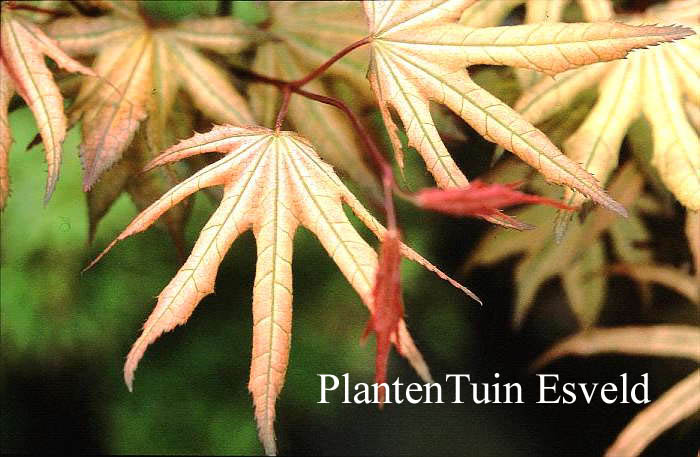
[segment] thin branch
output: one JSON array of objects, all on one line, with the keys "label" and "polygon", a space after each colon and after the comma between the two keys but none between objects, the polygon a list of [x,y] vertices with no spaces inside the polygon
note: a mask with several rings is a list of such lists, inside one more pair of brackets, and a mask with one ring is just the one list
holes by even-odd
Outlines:
[{"label": "thin branch", "polygon": [[335,107],[344,112],[351,122],[358,135],[381,173],[384,196],[385,209],[387,218],[387,228],[396,230],[397,226],[396,214],[393,199],[393,190],[396,185],[392,166],[380,151],[373,139],[362,123],[352,110],[341,100],[309,92],[299,88],[293,88],[292,91],[307,98],[315,100]]},{"label": "thin branch", "polygon": [[370,43],[371,37],[368,36],[360,40],[349,45],[337,53],[320,66],[304,77],[298,80],[290,82],[290,84],[295,87],[301,87],[321,75],[331,66],[337,61],[352,51],[366,44]]},{"label": "thin branch", "polygon": [[283,93],[283,98],[281,106],[276,119],[275,126],[275,132],[279,132],[281,128],[283,121],[287,114],[292,93],[292,87],[289,85],[284,85],[282,89]]}]

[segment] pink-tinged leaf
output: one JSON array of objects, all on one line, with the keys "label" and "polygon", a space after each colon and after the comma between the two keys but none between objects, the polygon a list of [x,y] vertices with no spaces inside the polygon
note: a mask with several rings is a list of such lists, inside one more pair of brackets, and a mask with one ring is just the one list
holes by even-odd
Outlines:
[{"label": "pink-tinged leaf", "polygon": [[0,45],[3,64],[13,83],[15,90],[27,103],[34,116],[44,145],[48,170],[47,186],[44,199],[45,203],[50,199],[59,176],[63,141],[65,137],[67,122],[63,109],[63,98],[44,60],[44,56],[50,57],[61,67],[70,72],[77,72],[91,76],[96,76],[92,71],[67,55],[35,25],[15,16],[4,3],[2,9],[1,40]]},{"label": "pink-tinged leaf", "polygon": [[[374,308],[367,325],[364,335],[365,338],[369,333],[374,332],[376,336],[375,382],[379,384],[386,383],[388,358],[390,352],[392,335],[396,338],[399,324],[403,317],[403,304],[400,274],[400,263],[401,259],[399,235],[396,230],[387,230],[384,235],[372,295],[374,302]],[[380,405],[383,403],[387,389],[382,388],[380,394]],[[402,352],[399,345],[398,350]]]},{"label": "pink-tinged leaf", "polygon": [[501,210],[507,207],[524,203],[533,204],[542,204],[566,210],[575,209],[558,201],[549,198],[528,194],[515,190],[519,184],[488,184],[475,180],[468,187],[451,189],[424,189],[418,192],[415,197],[417,204],[422,208],[445,213],[455,216],[467,216],[478,217],[502,215]]},{"label": "pink-tinged leaf", "polygon": [[[80,96],[77,103],[83,103],[82,119],[83,141],[80,146],[80,154],[84,171],[83,186],[86,191],[96,182],[104,171],[108,169],[121,158],[124,150],[130,143],[141,121],[147,117],[146,106],[151,90],[151,61],[153,50],[151,36],[144,34],[130,43],[116,62],[113,57],[105,57],[114,64],[109,69],[109,73],[104,76],[107,80],[97,87],[93,96],[84,98]],[[101,67],[103,55],[99,56],[96,65],[97,69]],[[120,47],[113,52],[122,51]]]},{"label": "pink-tinged leaf", "polygon": [[[377,254],[353,227],[344,211],[342,203],[348,190],[329,166],[322,161],[306,140],[290,132],[278,132],[258,127],[217,126],[211,132],[196,135],[173,146],[151,163],[150,168],[201,153],[217,151],[226,154],[223,158],[201,170],[172,189],[133,220],[126,229],[90,266],[109,250],[116,242],[149,227],[164,213],[192,193],[205,187],[224,184],[224,193],[221,204],[203,230],[187,261],[160,295],[156,306],[129,354],[124,369],[125,382],[131,388],[134,372],[147,347],[162,334],[184,323],[202,298],[212,292],[218,267],[225,253],[239,234],[251,228],[257,240],[258,258],[253,296],[253,350],[249,388],[252,393],[260,438],[268,455],[276,452],[274,432],[275,404],[283,384],[288,361],[291,329],[292,289],[291,263],[294,232],[299,224],[307,227],[318,239],[373,314],[375,307],[372,290],[378,267]],[[431,380],[429,371],[401,316],[389,338],[427,383]]]}]

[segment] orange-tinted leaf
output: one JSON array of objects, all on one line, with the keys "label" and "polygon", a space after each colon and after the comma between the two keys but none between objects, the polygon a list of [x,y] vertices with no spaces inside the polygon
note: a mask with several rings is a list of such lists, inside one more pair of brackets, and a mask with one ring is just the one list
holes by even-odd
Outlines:
[{"label": "orange-tinted leaf", "polygon": [[94,72],[68,56],[48,37],[35,25],[23,19],[12,12],[7,3],[2,3],[1,41],[2,61],[6,72],[10,77],[15,90],[26,101],[34,116],[44,145],[48,170],[47,186],[44,199],[45,203],[50,199],[58,179],[61,161],[62,145],[65,138],[67,122],[63,109],[63,99],[44,60],[47,55],[60,66],[70,72],[78,72],[86,75],[95,76]]},{"label": "orange-tinted leaf", "polygon": [[[97,261],[118,241],[148,228],[165,212],[194,192],[215,185],[224,185],[224,195],[218,208],[202,231],[187,261],[159,296],[156,306],[127,357],[124,373],[126,383],[131,388],[134,372],[147,347],[162,334],[184,323],[202,298],[213,291],[217,269],[224,255],[238,235],[251,228],[257,240],[258,257],[253,295],[253,351],[249,388],[253,396],[260,437],[268,453],[275,453],[274,424],[276,399],[283,385],[288,360],[291,326],[292,281],[291,272],[292,240],[298,225],[303,225],[313,232],[373,314],[375,309],[373,294],[378,267],[377,254],[354,229],[343,209],[342,203],[350,193],[328,165],[322,162],[306,140],[290,132],[277,132],[263,128],[243,128],[230,126],[217,126],[208,133],[198,134],[171,147],[147,166],[146,170],[206,152],[222,152],[225,156],[174,187],[135,218],[129,225],[90,266]],[[400,320],[391,340],[425,380],[430,380],[429,371],[408,332],[404,321]],[[420,256],[410,251],[409,255],[427,264]],[[434,271],[446,278],[444,274],[430,265]]]}]

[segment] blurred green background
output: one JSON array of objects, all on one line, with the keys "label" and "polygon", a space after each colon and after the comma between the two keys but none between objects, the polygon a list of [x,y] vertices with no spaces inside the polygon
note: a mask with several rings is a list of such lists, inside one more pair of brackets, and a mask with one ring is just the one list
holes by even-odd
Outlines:
[{"label": "blurred green background", "polygon": [[[157,227],[120,244],[93,269],[81,275],[81,269],[125,227],[137,210],[124,194],[101,223],[93,246],[87,244],[88,219],[78,156],[79,126],[71,130],[66,141],[60,181],[49,205],[41,205],[47,173],[41,146],[25,150],[37,131],[29,109],[20,107],[9,116],[15,142],[10,153],[11,196],[1,218],[0,277],[1,328],[2,452],[237,454],[260,453],[247,383],[251,346],[251,298],[255,257],[254,238],[248,233],[235,243],[219,271],[215,294],[204,299],[187,324],[166,335],[149,349],[136,374],[135,391],[129,395],[122,381],[122,362],[161,290],[176,271],[179,262],[169,237]],[[407,321],[437,380],[449,373],[471,373],[476,380],[491,381],[494,372],[501,372],[501,380],[522,382],[526,396],[525,405],[387,405],[382,412],[374,406],[340,404],[341,396],[331,396],[333,404],[319,405],[319,373],[348,374],[353,382],[372,382],[374,341],[359,344],[368,316],[360,301],[313,235],[301,228],[295,237],[293,342],[286,384],[278,401],[277,436],[281,453],[348,455],[368,454],[521,455],[599,455],[640,408],[636,405],[578,404],[567,406],[535,405],[536,380],[526,372],[529,361],[553,342],[573,331],[575,325],[557,281],[551,281],[540,291],[534,310],[519,334],[510,330],[513,261],[459,279],[485,300],[483,308],[426,271],[405,262],[403,276]],[[399,207],[406,240],[431,261],[454,275],[487,226],[484,222],[456,220]],[[654,358],[606,357],[562,360],[547,370],[577,382],[607,381],[626,371],[633,378],[648,371],[654,399],[694,368],[690,362]],[[643,308],[631,282],[617,277],[612,280],[602,325],[697,321],[696,309],[678,296],[655,287],[653,306]],[[661,436],[644,455],[690,455],[697,450],[698,416]],[[465,127],[468,142],[450,145],[471,179],[486,170],[494,147]],[[219,1],[161,2],[147,2],[154,13],[173,18],[216,13]],[[214,206],[204,195],[197,195],[186,235],[190,247]],[[682,218],[678,210],[675,218],[649,221],[659,238],[682,238]],[[417,155],[408,153],[406,175],[414,189],[430,184]],[[392,354],[389,375],[410,383],[419,381],[404,361]],[[231,13],[253,22],[265,20],[256,3],[237,2]],[[671,250],[667,256],[679,262],[687,253]]]}]

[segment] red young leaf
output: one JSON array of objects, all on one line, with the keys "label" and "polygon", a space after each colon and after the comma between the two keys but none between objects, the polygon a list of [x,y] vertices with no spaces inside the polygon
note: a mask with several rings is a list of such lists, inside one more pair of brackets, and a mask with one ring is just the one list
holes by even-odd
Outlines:
[{"label": "red young leaf", "polygon": [[[372,294],[374,302],[374,309],[368,322],[363,338],[371,332],[376,332],[375,382],[379,384],[386,382],[388,358],[390,351],[392,334],[398,341],[398,334],[399,324],[403,317],[403,307],[400,278],[401,249],[399,236],[396,230],[388,230],[384,235]],[[383,387],[380,394],[380,405],[384,402],[385,389]],[[401,353],[401,349],[398,344],[397,348]]]},{"label": "red young leaf", "polygon": [[535,195],[526,194],[515,190],[521,183],[499,184],[489,184],[476,180],[466,187],[441,190],[436,188],[423,189],[416,194],[416,201],[422,208],[445,213],[456,216],[474,216],[478,217],[497,216],[515,220],[501,212],[502,208],[524,203],[541,204],[572,211],[574,208],[552,199]]}]

